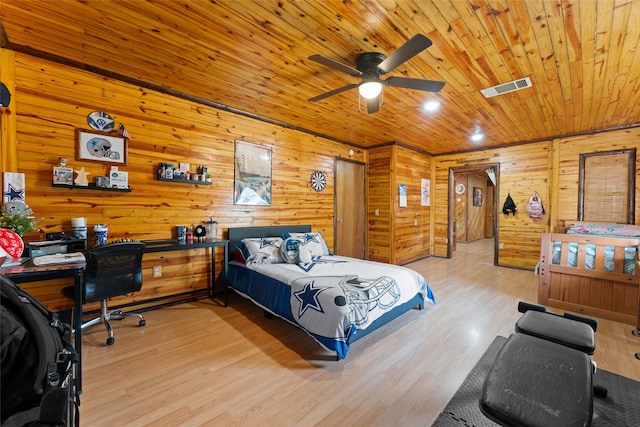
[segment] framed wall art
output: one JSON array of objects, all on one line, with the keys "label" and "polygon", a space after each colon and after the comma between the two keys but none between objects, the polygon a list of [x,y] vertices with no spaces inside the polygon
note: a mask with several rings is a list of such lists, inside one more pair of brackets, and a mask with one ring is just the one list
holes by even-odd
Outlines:
[{"label": "framed wall art", "polygon": [[473,190],[473,206],[481,207],[483,202],[483,189],[480,187],[474,187]]},{"label": "framed wall art", "polygon": [[271,205],[272,161],[272,149],[269,147],[240,140],[235,140],[234,204],[239,205]]},{"label": "framed wall art", "polygon": [[128,138],[114,134],[110,134],[87,130],[76,129],[76,159],[85,161],[104,162],[112,164],[123,165],[127,165],[127,150]]},{"label": "framed wall art", "polygon": [[430,201],[431,197],[430,190],[430,181],[431,180],[422,178],[421,181],[421,206],[430,206]]},{"label": "framed wall art", "polygon": [[398,189],[399,187],[399,207],[407,207],[407,189],[406,184],[399,184]]}]

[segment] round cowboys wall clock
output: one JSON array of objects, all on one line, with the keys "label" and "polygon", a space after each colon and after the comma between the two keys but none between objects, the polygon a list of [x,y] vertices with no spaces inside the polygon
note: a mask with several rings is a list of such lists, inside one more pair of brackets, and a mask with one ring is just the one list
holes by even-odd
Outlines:
[{"label": "round cowboys wall clock", "polygon": [[311,174],[310,183],[312,187],[316,192],[320,192],[324,190],[326,185],[326,175],[323,171],[316,170]]}]

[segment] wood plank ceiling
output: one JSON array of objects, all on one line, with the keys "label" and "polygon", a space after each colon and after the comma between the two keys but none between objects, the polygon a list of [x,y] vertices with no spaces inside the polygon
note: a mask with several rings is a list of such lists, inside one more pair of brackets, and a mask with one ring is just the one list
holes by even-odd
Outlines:
[{"label": "wood plank ceiling", "polygon": [[[95,0],[73,1],[2,0],[0,11],[3,47],[47,57],[127,79],[140,85],[165,90],[362,147],[370,147],[394,141],[436,155],[640,124],[640,0],[511,0],[305,0],[255,0],[185,1]],[[387,56],[418,32],[430,38],[434,44],[387,75],[446,81],[444,89],[437,94],[385,86],[381,111],[369,115],[355,88],[312,104],[308,98],[361,80],[307,59],[317,53],[353,67],[356,55],[365,52],[381,52]],[[534,87],[486,99],[479,90],[525,77],[530,78]],[[426,113],[420,105],[433,98],[442,104],[436,113]],[[478,129],[487,136],[479,143],[471,142],[468,136]]]}]

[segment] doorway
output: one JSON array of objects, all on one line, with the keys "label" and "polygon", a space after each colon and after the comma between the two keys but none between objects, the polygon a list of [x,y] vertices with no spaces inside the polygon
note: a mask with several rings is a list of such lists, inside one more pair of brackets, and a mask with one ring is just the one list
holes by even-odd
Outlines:
[{"label": "doorway", "polygon": [[494,265],[498,265],[498,233],[497,220],[498,216],[499,176],[499,163],[488,163],[469,166],[449,168],[448,225],[447,257],[452,258],[456,251],[457,243],[467,243],[481,239],[492,238]]},{"label": "doorway", "polygon": [[366,250],[365,246],[366,238],[366,211],[365,188],[365,167],[364,163],[344,159],[336,158],[335,163],[334,238],[334,250],[335,254],[361,259],[365,259]]}]

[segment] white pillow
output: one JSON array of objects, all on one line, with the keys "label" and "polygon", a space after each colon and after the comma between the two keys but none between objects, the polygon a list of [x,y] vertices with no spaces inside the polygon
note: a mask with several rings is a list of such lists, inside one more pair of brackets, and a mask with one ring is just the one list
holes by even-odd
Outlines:
[{"label": "white pillow", "polygon": [[283,233],[283,238],[294,238],[299,239],[303,242],[301,246],[306,248],[314,258],[319,256],[330,255],[330,252],[322,235],[320,232],[298,233],[288,233]]},{"label": "white pillow", "polygon": [[283,239],[279,237],[274,237],[272,238],[248,238],[244,239],[236,245],[239,250],[241,250],[247,264],[269,264],[282,263],[283,259],[280,255],[280,247],[283,243]]}]

